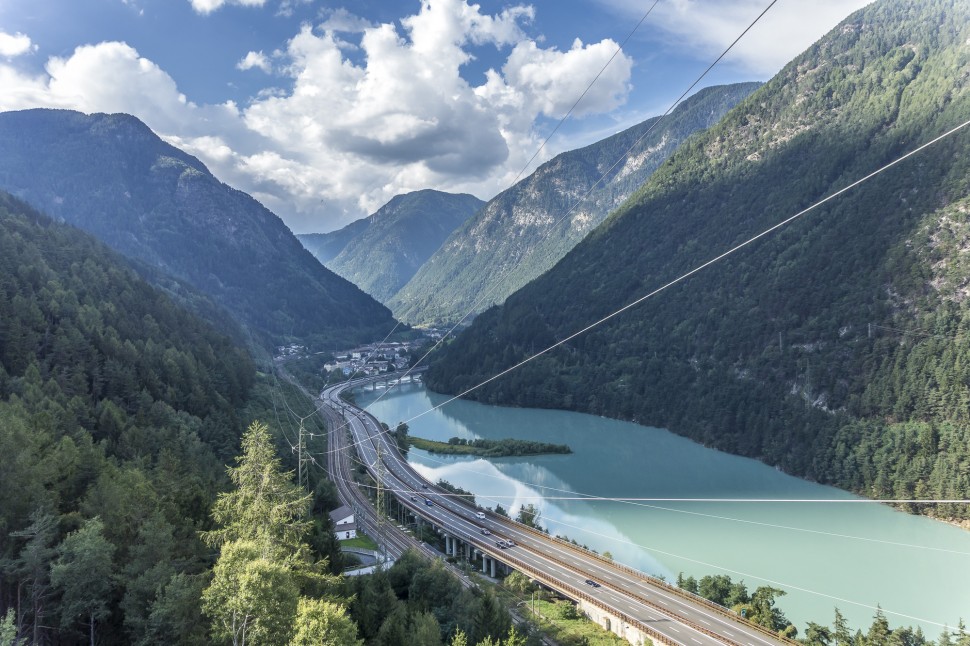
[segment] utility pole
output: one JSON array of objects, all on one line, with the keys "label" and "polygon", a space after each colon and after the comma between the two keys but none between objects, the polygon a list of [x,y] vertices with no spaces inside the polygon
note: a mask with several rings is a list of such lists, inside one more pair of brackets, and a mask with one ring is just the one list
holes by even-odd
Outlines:
[{"label": "utility pole", "polygon": [[304,465],[303,450],[305,439],[304,440],[305,434],[304,419],[301,417],[298,438],[298,445],[297,449],[298,455],[298,482],[300,487],[304,489],[307,488],[303,478]]},{"label": "utility pole", "polygon": [[378,442],[377,463],[377,498],[376,502],[377,512],[378,534],[381,548],[384,553],[384,559],[386,562],[386,542],[384,538],[384,490],[383,486],[384,470],[382,444]]}]

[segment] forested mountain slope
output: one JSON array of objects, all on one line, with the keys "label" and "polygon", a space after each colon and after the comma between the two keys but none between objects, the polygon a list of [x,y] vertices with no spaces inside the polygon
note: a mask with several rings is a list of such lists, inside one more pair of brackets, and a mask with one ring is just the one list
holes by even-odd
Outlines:
[{"label": "forested mountain slope", "polygon": [[365,220],[365,226],[355,222],[332,235],[341,237],[345,229],[358,226],[359,232],[348,240],[339,253],[330,262],[318,257],[329,269],[349,280],[381,302],[387,302],[419,269],[451,233],[484,205],[483,201],[469,194],[451,194],[433,190],[421,190],[395,197]]},{"label": "forested mountain slope", "polygon": [[483,209],[451,235],[392,300],[386,301],[397,317],[409,323],[422,324],[459,321],[470,309],[477,313],[499,302],[553,265],[639,187],[652,172],[690,135],[717,122],[728,110],[758,87],[757,82],[707,88],[686,100],[658,123],[656,117],[587,147],[563,153],[538,168],[534,173],[489,201]]},{"label": "forested mountain slope", "polygon": [[64,220],[94,234],[116,250],[154,266],[192,285],[232,312],[264,342],[273,343],[289,338],[352,341],[386,333],[393,325],[389,311],[348,282],[322,267],[300,244],[281,220],[251,197],[216,180],[199,160],[163,142],[140,121],[128,115],[84,114],[56,109],[0,113],[0,186],[57,219]]},{"label": "forested mountain slope", "polygon": [[5,193],[0,193],[0,610],[19,608],[16,620],[30,643],[77,643],[95,620],[100,643],[202,642],[206,639],[197,604],[209,558],[196,533],[208,523],[209,507],[225,481],[224,463],[238,450],[242,409],[249,404],[256,373],[247,351],[199,319],[180,309],[172,300],[140,279],[120,256],[86,234],[68,226],[56,224]]},{"label": "forested mountain slope", "polygon": [[[961,131],[687,280],[475,392],[472,397],[507,404],[569,408],[662,426],[718,448],[759,458],[794,473],[874,497],[970,497],[970,347],[965,341],[970,330],[970,268],[964,257],[970,246],[970,132]],[[970,5],[952,0],[882,0],[852,15],[706,132],[688,142],[621,208],[550,271],[480,317],[441,356],[427,376],[432,388],[458,392],[597,320],[970,118]],[[939,515],[967,517],[967,506],[919,507]]]}]

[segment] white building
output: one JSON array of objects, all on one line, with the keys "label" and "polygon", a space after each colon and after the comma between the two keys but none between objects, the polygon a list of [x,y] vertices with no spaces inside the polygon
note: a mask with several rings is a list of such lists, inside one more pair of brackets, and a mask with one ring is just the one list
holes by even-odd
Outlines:
[{"label": "white building", "polygon": [[349,506],[342,506],[331,512],[329,515],[334,525],[334,531],[338,540],[346,540],[356,538],[356,526],[354,513]]}]

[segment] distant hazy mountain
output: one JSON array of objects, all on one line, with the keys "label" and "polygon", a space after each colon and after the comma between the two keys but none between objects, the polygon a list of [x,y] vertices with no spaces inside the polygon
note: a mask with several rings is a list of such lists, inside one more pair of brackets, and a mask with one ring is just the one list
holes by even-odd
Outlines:
[{"label": "distant hazy mountain", "polygon": [[125,114],[84,114],[56,109],[0,113],[0,186],[45,212],[88,231],[126,255],[156,266],[196,287],[229,310],[265,342],[277,342],[287,338],[352,341],[387,332],[394,324],[389,311],[350,283],[325,269],[306,251],[280,219],[248,195],[219,182],[199,160],[162,141],[138,119]]},{"label": "distant hazy mountain", "polygon": [[326,233],[297,234],[296,236],[306,249],[321,263],[325,265],[336,257],[347,245],[353,238],[367,229],[371,223],[371,217],[357,220],[338,230]]},{"label": "distant hazy mountain", "polygon": [[[970,495],[970,343],[970,131],[963,129],[665,291],[474,392],[474,397],[504,404],[573,409],[666,427],[714,447],[766,460],[790,472],[880,498],[960,499]],[[459,392],[588,326],[970,119],[970,3],[947,0],[882,0],[853,14],[727,115],[719,124],[685,144],[635,195],[548,272],[481,316],[445,351],[426,377],[434,389]],[[967,505],[916,506],[920,511],[947,517],[970,518]]]},{"label": "distant hazy mountain", "polygon": [[[563,153],[538,168],[534,173],[489,201],[485,208],[459,228],[388,303],[397,318],[415,324],[439,323],[459,320],[486,292],[488,297],[474,308],[477,313],[504,300],[507,296],[554,265],[566,253],[613,210],[632,194],[688,136],[714,124],[733,106],[760,86],[756,82],[707,88],[682,103],[644,138],[658,118],[654,118],[585,148]],[[633,147],[630,155],[617,164],[624,152]],[[604,182],[596,183],[605,174]]]},{"label": "distant hazy mountain", "polygon": [[486,203],[469,194],[451,194],[433,190],[422,190],[395,197],[369,217],[354,222],[336,232],[298,236],[301,241],[327,267],[355,284],[378,300],[385,302],[403,286],[451,233]]}]

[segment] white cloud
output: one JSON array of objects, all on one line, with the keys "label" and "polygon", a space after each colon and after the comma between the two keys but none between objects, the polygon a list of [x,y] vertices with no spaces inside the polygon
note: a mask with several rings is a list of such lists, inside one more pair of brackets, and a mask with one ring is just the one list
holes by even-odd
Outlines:
[{"label": "white cloud", "polygon": [[371,22],[363,18],[350,13],[346,8],[339,8],[331,10],[325,10],[320,16],[327,18],[318,27],[321,31],[334,32],[363,33],[365,30],[374,26]]},{"label": "white cloud", "polygon": [[249,51],[246,56],[237,63],[236,68],[242,70],[248,70],[257,68],[268,74],[272,72],[272,66],[267,56],[261,51],[257,52]]},{"label": "white cloud", "polygon": [[[277,143],[282,157],[246,158],[246,171],[271,185],[282,183],[306,210],[337,204],[349,212],[369,213],[400,192],[431,186],[447,190],[465,190],[488,198],[503,189],[539,145],[533,127],[539,114],[558,116],[566,111],[617,48],[611,40],[587,46],[578,42],[566,53],[542,48],[524,36],[520,25],[534,16],[531,7],[512,7],[496,15],[483,15],[478,7],[459,0],[424,2],[419,12],[400,21],[403,31],[391,24],[371,25],[344,11],[333,11],[316,31],[307,25],[289,42],[286,54],[294,86],[288,94],[259,98],[243,111],[246,126]],[[612,109],[626,97],[632,62],[621,53],[600,80],[595,99],[579,107],[580,114]],[[469,45],[514,46],[503,69],[490,71],[483,86],[472,86],[458,74],[461,66],[470,60]],[[335,32],[358,32],[361,61],[356,64],[344,56],[346,45]],[[525,61],[530,54],[541,58],[545,75]],[[347,205],[348,197],[355,196],[355,204]],[[292,166],[299,159],[305,167]]]},{"label": "white cloud", "polygon": [[0,56],[10,58],[19,56],[37,49],[37,46],[33,44],[29,36],[19,32],[12,34],[0,31]]},{"label": "white cloud", "polygon": [[[569,110],[611,58],[617,52],[618,44],[609,39],[586,47],[577,38],[569,52],[562,53],[552,50],[542,50],[532,41],[521,42],[516,46],[503,69],[507,84],[526,94],[533,111],[540,112],[553,117],[561,117]],[[632,61],[624,56],[618,57],[606,68],[574,111],[577,116],[598,112],[607,112],[622,104],[629,90],[628,81],[631,75]]]},{"label": "white cloud", "polygon": [[[779,71],[784,65],[819,39],[841,20],[854,11],[869,4],[874,0],[814,0],[810,2],[780,2],[771,8],[731,51],[726,60],[761,78],[767,78]],[[767,0],[671,0],[659,3],[645,25],[657,25],[671,36],[671,47],[695,49],[701,57],[712,59],[725,49],[768,5]],[[637,19],[643,14],[643,3],[638,0],[598,0]]]},{"label": "white cloud", "polygon": [[225,5],[230,4],[252,7],[261,7],[266,4],[266,0],[189,0],[192,7],[196,12],[203,14],[209,14],[219,9]]},{"label": "white cloud", "polygon": [[[531,7],[514,7],[492,16],[463,0],[423,0],[419,11],[395,24],[371,25],[346,13],[332,12],[324,30],[305,25],[274,58],[276,69],[289,77],[288,87],[268,87],[245,104],[197,105],[181,94],[173,78],[125,43],[109,42],[78,47],[71,56],[50,58],[44,75],[30,76],[0,62],[0,110],[42,106],[135,114],[169,142],[201,158],[220,179],[253,195],[281,216],[297,232],[330,230],[371,212],[399,193],[428,187],[473,193],[487,198],[504,189],[537,148],[536,120],[542,115],[560,116],[571,104],[617,48],[611,40],[585,45],[577,41],[567,52],[543,48],[523,35],[522,26],[534,16]],[[580,114],[608,110],[622,102],[628,90],[631,61],[621,53],[598,82],[592,99],[579,107]],[[473,47],[486,46],[508,54],[501,69],[489,71],[482,85],[474,87],[459,74]],[[333,33],[351,26],[352,39],[353,60],[345,55],[348,45]],[[260,53],[249,53],[238,66],[262,67]],[[543,74],[528,58],[542,61]],[[207,0],[213,11],[223,3]]]}]

